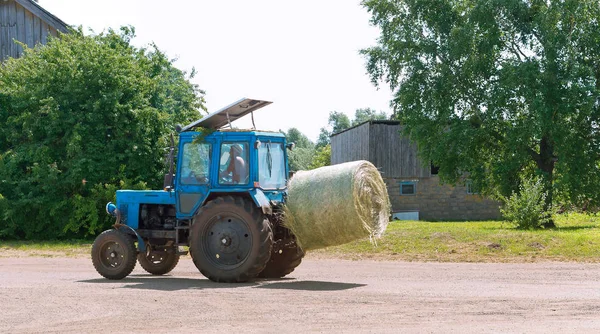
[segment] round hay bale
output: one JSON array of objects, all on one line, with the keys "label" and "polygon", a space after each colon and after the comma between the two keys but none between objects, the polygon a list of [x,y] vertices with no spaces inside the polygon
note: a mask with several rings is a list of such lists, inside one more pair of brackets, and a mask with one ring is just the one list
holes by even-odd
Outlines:
[{"label": "round hay bale", "polygon": [[305,251],[343,244],[365,237],[370,237],[372,241],[384,232],[389,221],[390,207],[386,186],[379,172],[373,164],[367,161],[355,161],[296,173],[289,182],[285,213],[285,224],[295,235],[299,244]]}]

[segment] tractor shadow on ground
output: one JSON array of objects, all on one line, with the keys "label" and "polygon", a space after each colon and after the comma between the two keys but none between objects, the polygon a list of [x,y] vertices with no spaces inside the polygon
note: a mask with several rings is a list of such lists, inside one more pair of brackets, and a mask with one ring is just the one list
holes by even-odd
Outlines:
[{"label": "tractor shadow on ground", "polygon": [[217,283],[207,279],[197,278],[181,278],[170,276],[133,275],[120,280],[110,280],[101,278],[77,281],[79,283],[110,284],[119,284],[121,289],[140,289],[149,290],[170,291],[202,289],[236,288],[256,286],[258,284],[254,282],[242,283]]},{"label": "tractor shadow on ground", "polygon": [[301,281],[293,280],[289,282],[281,282],[281,279],[275,282],[265,281],[261,284],[254,288],[269,289],[298,290],[309,291],[338,291],[351,289],[366,286],[366,284],[348,283],[335,282],[317,281]]},{"label": "tractor shadow on ground", "polygon": [[213,289],[225,289],[249,287],[265,289],[295,290],[306,291],[338,291],[361,287],[367,284],[346,283],[319,281],[299,281],[293,278],[286,278],[271,280],[263,279],[251,282],[243,283],[218,283],[202,278],[181,278],[169,276],[133,275],[120,280],[110,280],[102,278],[76,281],[79,283],[108,284],[120,285],[119,288],[126,289],[137,289],[167,291],[190,290]]}]

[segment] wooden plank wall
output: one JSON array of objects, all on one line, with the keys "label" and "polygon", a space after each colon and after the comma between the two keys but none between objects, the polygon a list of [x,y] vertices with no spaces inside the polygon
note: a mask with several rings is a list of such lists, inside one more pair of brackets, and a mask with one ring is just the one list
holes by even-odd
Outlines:
[{"label": "wooden plank wall", "polygon": [[371,123],[370,130],[369,161],[378,167],[384,178],[408,178],[413,177],[418,178],[431,177],[429,164],[424,165],[418,157],[417,150],[417,146],[406,137],[401,135],[401,128],[400,124]]},{"label": "wooden plank wall", "polygon": [[369,160],[369,123],[366,123],[331,137],[331,164],[337,164],[351,161],[362,160]]},{"label": "wooden plank wall", "polygon": [[331,146],[332,152],[331,163],[336,164],[358,160],[367,160],[373,163],[380,171],[384,178],[422,178],[431,177],[430,164],[423,164],[418,157],[417,148],[408,138],[401,135],[401,126],[397,124],[369,122],[335,135],[331,139]]},{"label": "wooden plank wall", "polygon": [[22,54],[23,50],[21,46],[13,42],[13,39],[25,43],[29,48],[33,48],[37,43],[46,44],[49,35],[53,36],[57,36],[57,30],[41,19],[17,3],[13,0],[4,1],[0,0],[0,62],[9,57],[17,58]]}]

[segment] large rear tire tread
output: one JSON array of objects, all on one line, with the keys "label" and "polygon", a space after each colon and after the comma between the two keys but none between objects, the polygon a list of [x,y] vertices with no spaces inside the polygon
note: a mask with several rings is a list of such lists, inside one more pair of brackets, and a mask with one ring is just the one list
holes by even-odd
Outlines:
[{"label": "large rear tire tread", "polygon": [[[124,233],[114,229],[113,229],[102,232],[94,241],[91,252],[92,262],[94,267],[99,274],[108,279],[115,280],[123,279],[131,273],[135,267],[137,250],[134,241],[132,237]],[[109,245],[119,245],[119,254],[116,256],[122,256],[122,262],[114,266],[106,263],[108,259],[105,254]]]},{"label": "large rear tire tread", "polygon": [[[254,278],[263,270],[270,258],[273,241],[273,233],[268,219],[255,207],[253,203],[241,197],[226,196],[224,197],[219,197],[209,202],[199,210],[195,217],[192,227],[190,245],[190,254],[195,265],[204,276],[215,282],[234,283],[246,282]],[[229,271],[222,270],[215,267],[204,253],[200,244],[205,236],[203,235],[205,226],[212,217],[223,214],[225,212],[232,212],[244,218],[252,233],[253,237],[253,247],[246,261],[238,267]]]},{"label": "large rear tire tread", "polygon": [[180,257],[179,255],[175,253],[175,250],[165,250],[165,258],[161,262],[157,263],[152,262],[152,260],[148,258],[148,254],[140,252],[137,257],[137,260],[144,270],[153,275],[162,275],[166,274],[170,272],[175,268],[179,261]]},{"label": "large rear tire tread", "polygon": [[[258,276],[260,278],[281,278],[290,274],[300,265],[305,254],[302,250],[296,243],[294,240],[289,240],[281,239],[275,242],[276,244],[287,245],[287,246],[274,247],[269,261],[263,270]],[[280,249],[283,253],[278,253]]]}]

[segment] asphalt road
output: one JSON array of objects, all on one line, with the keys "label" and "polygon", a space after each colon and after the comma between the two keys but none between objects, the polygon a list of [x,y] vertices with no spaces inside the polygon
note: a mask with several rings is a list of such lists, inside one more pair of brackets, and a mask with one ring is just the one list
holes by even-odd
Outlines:
[{"label": "asphalt road", "polygon": [[138,265],[131,276],[121,281],[109,281],[100,277],[91,265],[91,260],[83,258],[0,258],[0,333],[41,332],[79,333],[98,332],[168,332],[217,333],[258,332],[262,333],[347,332],[391,333],[410,332],[428,333],[503,332],[530,333],[535,332],[600,333],[600,264],[547,263],[529,264],[455,264],[353,261],[307,259],[288,279],[240,284],[220,284],[211,282],[200,275],[189,258],[183,259],[171,275],[159,277],[147,275]]}]

